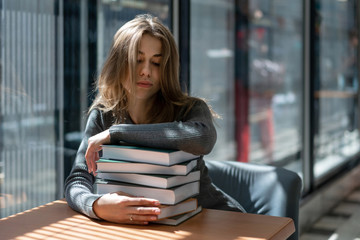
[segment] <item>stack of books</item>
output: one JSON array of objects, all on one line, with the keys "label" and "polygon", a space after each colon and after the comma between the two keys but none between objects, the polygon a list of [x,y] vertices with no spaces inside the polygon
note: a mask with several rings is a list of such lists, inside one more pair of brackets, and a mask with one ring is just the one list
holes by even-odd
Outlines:
[{"label": "stack of books", "polygon": [[113,192],[123,192],[133,196],[138,196],[160,200],[161,206],[161,212],[156,223],[172,225],[177,225],[182,222],[193,216],[201,211],[201,206],[198,206],[195,196],[199,194],[200,182],[200,171],[194,170],[197,164],[199,156],[181,151],[166,150],[133,146],[115,145],[102,145],[102,156],[97,163],[97,174],[96,187],[97,193],[102,194]]}]

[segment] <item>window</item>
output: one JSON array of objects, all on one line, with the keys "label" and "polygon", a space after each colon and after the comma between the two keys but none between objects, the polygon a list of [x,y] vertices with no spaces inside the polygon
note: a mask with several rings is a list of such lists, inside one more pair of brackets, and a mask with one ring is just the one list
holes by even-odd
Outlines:
[{"label": "window", "polygon": [[237,100],[237,123],[238,157],[239,161],[285,166],[301,174],[302,170],[301,159],[303,132],[302,124],[303,98],[303,34],[302,30],[303,24],[302,1],[268,1],[259,0],[255,1],[245,1],[238,4],[237,33],[237,60],[235,68],[239,69],[236,74]]},{"label": "window", "polygon": [[51,201],[62,197],[64,179],[69,172],[82,136],[85,120],[85,113],[91,101],[93,84],[97,71],[101,66],[108,51],[115,31],[125,22],[142,13],[150,13],[159,17],[166,25],[171,26],[171,1],[117,1],[95,0],[86,1],[26,0],[4,0],[0,6],[1,13],[0,28],[1,63],[0,68],[0,183],[0,217],[4,217]]},{"label": "window", "polygon": [[62,89],[62,69],[58,68],[61,38],[57,31],[59,27],[59,16],[56,10],[56,1],[46,0],[34,1],[6,0],[2,2],[0,23],[1,27],[0,40],[1,51],[0,60],[0,163],[0,218],[55,200],[58,195],[62,180],[62,154],[60,141],[61,137],[60,127],[62,98],[60,89]]},{"label": "window", "polygon": [[217,121],[218,140],[213,152],[208,158],[219,160],[235,160],[245,162],[280,165],[301,173],[302,169],[301,160],[302,142],[303,80],[302,13],[302,1],[237,1],[214,1],[210,2],[191,0],[191,38],[190,42],[191,60],[191,95],[206,97],[216,112],[224,118]]},{"label": "window", "polygon": [[224,1],[220,0],[210,1],[200,1],[192,0],[190,7],[191,11],[190,36],[190,87],[191,95],[198,97],[205,98],[215,111],[222,119],[215,119],[218,137],[217,142],[211,154],[205,158],[209,159],[224,160],[234,160],[236,156],[236,145],[234,135],[235,128],[234,101],[235,96],[234,87],[234,49],[235,41],[234,32],[235,14],[233,1]]},{"label": "window", "polygon": [[315,1],[315,13],[316,11],[314,31],[315,33],[314,71],[313,75],[314,91],[314,121],[315,126],[314,147],[314,156],[315,160],[314,173],[315,178],[319,180],[333,170],[346,162],[359,153],[359,130],[358,126],[359,122],[358,105],[358,68],[359,64],[357,56],[358,46],[358,35],[359,27],[356,20],[357,1],[353,0],[344,1],[336,0],[329,1],[321,0]]}]

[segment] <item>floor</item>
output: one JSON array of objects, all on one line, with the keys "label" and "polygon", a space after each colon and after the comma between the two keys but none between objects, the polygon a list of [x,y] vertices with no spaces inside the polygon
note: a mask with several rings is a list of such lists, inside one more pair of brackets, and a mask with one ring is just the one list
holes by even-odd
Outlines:
[{"label": "floor", "polygon": [[342,201],[334,208],[327,214],[317,221],[308,231],[300,235],[300,240],[360,240],[360,187],[352,192],[349,196]]}]

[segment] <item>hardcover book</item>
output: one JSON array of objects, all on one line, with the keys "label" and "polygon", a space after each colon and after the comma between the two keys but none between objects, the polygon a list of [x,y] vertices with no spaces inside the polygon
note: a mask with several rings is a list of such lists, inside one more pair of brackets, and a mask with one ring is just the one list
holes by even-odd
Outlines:
[{"label": "hardcover book", "polygon": [[183,151],[175,150],[169,150],[140,147],[136,146],[114,145],[102,145],[102,158],[122,160],[134,162],[139,162],[155,164],[169,166],[187,161],[200,157]]},{"label": "hardcover book", "polygon": [[198,206],[196,210],[186,213],[172,217],[167,218],[155,221],[153,222],[155,223],[169,225],[175,226],[178,225],[183,222],[194,216],[202,211],[202,207],[200,206]]},{"label": "hardcover book", "polygon": [[103,179],[123,182],[142,185],[147,186],[162,188],[169,188],[200,180],[200,171],[194,171],[185,176],[167,175],[153,175],[147,174],[125,173],[98,172],[97,177]]},{"label": "hardcover book", "polygon": [[158,214],[158,220],[165,219],[163,218],[173,217],[182,214],[190,212],[196,210],[198,206],[197,203],[197,199],[195,198],[190,198],[188,199],[183,201],[177,204],[173,205],[160,205],[161,212],[159,216]]},{"label": "hardcover book", "polygon": [[133,184],[126,183],[107,180],[97,179],[95,183],[97,190],[96,190],[98,194],[103,194],[120,191],[129,194],[133,196],[140,196],[142,197],[156,199],[162,204],[174,205],[186,199],[199,194],[200,181],[198,181],[189,183],[171,188],[167,189],[163,189],[159,188],[149,187]]},{"label": "hardcover book", "polygon": [[180,175],[186,175],[192,170],[196,167],[198,159],[196,159],[174,165],[170,166],[166,166],[144,163],[137,163],[126,161],[120,160],[116,160],[100,158],[97,162],[97,170],[100,172],[108,172],[129,173],[152,174]]}]

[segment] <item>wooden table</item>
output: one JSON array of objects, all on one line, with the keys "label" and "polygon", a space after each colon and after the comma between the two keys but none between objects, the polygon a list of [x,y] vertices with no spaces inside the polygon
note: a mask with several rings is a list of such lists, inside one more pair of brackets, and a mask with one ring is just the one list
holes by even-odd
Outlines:
[{"label": "wooden table", "polygon": [[155,224],[144,226],[117,224],[90,219],[72,210],[67,204],[65,200],[58,200],[48,204],[34,208],[30,210],[7,217],[0,220],[0,239],[65,239],[70,240],[89,239],[100,239],[104,240],[111,239],[148,239],[152,240],[159,239],[163,240],[172,239],[204,239],[209,240],[214,239],[218,240],[235,239],[249,240],[262,239],[285,239],[295,231],[293,220],[289,218],[277,217],[216,210],[205,209],[200,213],[192,218],[177,226],[171,226]]}]

